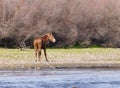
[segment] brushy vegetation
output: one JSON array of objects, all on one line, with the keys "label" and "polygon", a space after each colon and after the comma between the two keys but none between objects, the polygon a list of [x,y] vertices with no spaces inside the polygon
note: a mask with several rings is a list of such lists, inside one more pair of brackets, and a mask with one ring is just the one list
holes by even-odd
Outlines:
[{"label": "brushy vegetation", "polygon": [[25,49],[22,51],[21,51],[18,49],[5,49],[1,48],[0,51],[0,69],[32,69],[49,68],[53,68],[51,69],[66,67],[120,67],[120,49],[118,48],[85,48],[73,49],[75,48],[69,49],[47,49],[48,58],[50,62],[46,62],[42,51],[42,62],[35,62],[34,51],[33,49]]},{"label": "brushy vegetation", "polygon": [[32,39],[37,36],[40,36],[49,32],[53,31],[53,35],[54,34],[57,41],[54,46],[59,47],[67,46],[80,45],[86,47],[90,45],[94,45],[95,44],[106,47],[120,47],[120,0],[0,0],[0,46],[11,47],[15,47],[21,45],[21,46],[25,46],[25,44],[29,46],[32,46]]}]

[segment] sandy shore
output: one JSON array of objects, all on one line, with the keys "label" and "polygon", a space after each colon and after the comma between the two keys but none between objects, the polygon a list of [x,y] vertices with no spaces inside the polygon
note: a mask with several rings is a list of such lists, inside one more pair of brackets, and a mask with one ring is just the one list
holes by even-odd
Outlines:
[{"label": "sandy shore", "polygon": [[3,64],[0,64],[0,70],[23,70],[21,69],[25,70],[36,69],[36,70],[45,69],[71,69],[86,68],[120,68],[120,61],[103,61],[105,62],[99,61],[80,61],[82,62],[74,63],[75,62],[71,63],[65,63],[61,62],[63,63],[57,62],[41,62],[27,63],[7,63],[7,62]]}]

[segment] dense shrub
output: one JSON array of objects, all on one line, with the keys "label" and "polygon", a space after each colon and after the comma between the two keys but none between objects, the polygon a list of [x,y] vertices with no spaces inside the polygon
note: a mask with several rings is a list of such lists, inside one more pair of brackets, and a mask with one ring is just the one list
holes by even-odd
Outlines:
[{"label": "dense shrub", "polygon": [[44,34],[52,31],[58,41],[54,45],[58,47],[67,46],[71,46],[75,45],[88,46],[94,44],[106,47],[120,47],[120,0],[0,0],[0,40],[1,38],[0,45],[2,46],[11,47],[21,45],[25,46],[24,43],[28,46],[32,46],[32,42],[34,38],[34,37],[44,35]]}]

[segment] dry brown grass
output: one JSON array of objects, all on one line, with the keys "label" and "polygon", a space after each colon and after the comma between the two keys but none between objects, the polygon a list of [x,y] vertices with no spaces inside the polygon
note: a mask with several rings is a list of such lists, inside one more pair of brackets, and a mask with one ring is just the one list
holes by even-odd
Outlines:
[{"label": "dry brown grass", "polygon": [[49,68],[53,68],[51,69],[57,68],[74,67],[120,67],[120,49],[118,48],[93,48],[75,49],[47,49],[48,58],[50,61],[51,62],[46,62],[44,56],[42,52],[42,61],[40,62],[35,62],[34,59],[34,50],[32,49],[26,49],[22,51],[21,51],[18,49],[5,49],[1,48],[0,51],[0,69],[32,69]]}]

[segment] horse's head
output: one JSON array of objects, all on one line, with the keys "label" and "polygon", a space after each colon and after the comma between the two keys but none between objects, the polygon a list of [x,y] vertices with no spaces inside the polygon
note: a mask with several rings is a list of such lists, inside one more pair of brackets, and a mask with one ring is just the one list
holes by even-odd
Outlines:
[{"label": "horse's head", "polygon": [[46,35],[48,39],[49,40],[54,43],[56,42],[56,40],[53,35],[52,33],[50,33],[46,34]]}]

